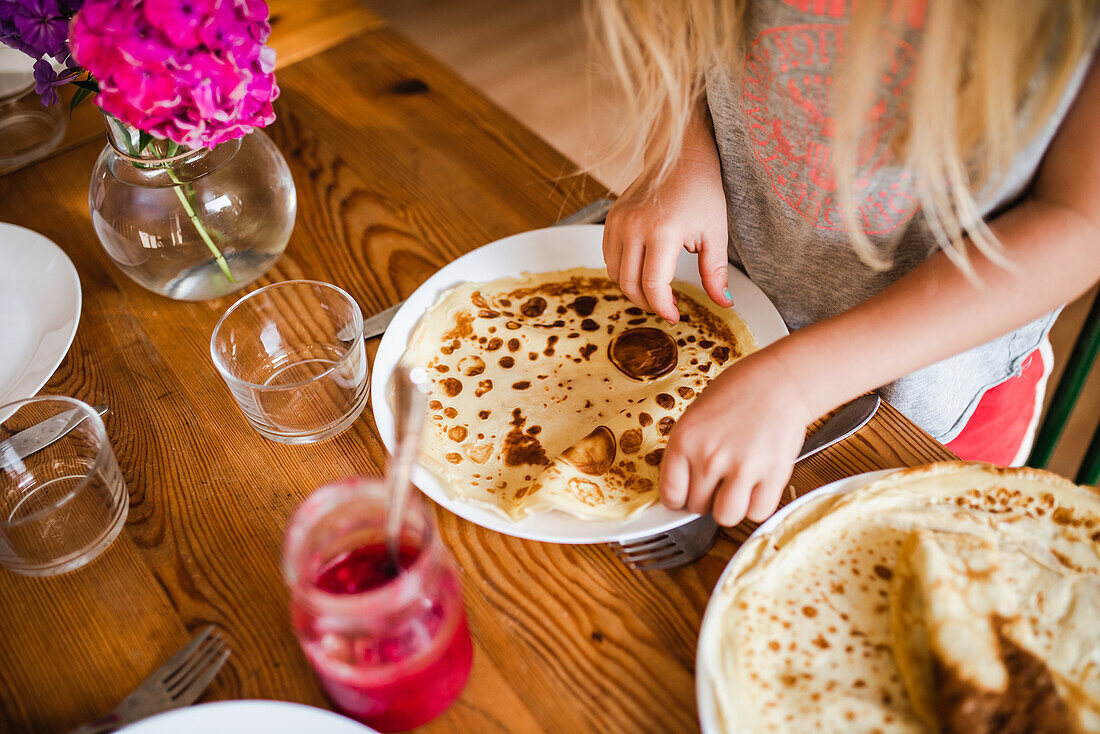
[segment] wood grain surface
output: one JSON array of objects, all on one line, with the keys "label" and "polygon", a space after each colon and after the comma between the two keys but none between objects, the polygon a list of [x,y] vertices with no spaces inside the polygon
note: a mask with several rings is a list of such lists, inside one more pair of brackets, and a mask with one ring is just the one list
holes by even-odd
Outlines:
[{"label": "wood grain surface", "polygon": [[[0,179],[0,219],[36,229],[62,246],[79,271],[84,298],[80,329],[64,362],[44,391],[109,405],[106,426],[132,497],[126,529],[109,550],[87,568],[50,580],[0,573],[0,732],[61,732],[108,711],[200,627],[214,623],[228,640],[234,654],[202,699],[271,698],[328,706],[291,631],[280,565],[282,535],[291,512],[314,488],[349,474],[379,474],[385,454],[368,412],[344,434],[318,445],[288,446],[266,441],[248,427],[208,359],[211,328],[235,297],[201,303],[172,302],[141,289],[113,266],[96,240],[87,212],[87,180],[101,143],[86,143]],[[323,279],[348,289],[368,314],[405,297],[433,271],[463,252],[505,235],[547,225],[606,192],[596,181],[573,174],[571,163],[405,40],[384,29],[375,28],[298,62],[280,73],[279,119],[269,131],[287,159],[298,188],[299,215],[288,251],[258,285],[298,277]],[[494,534],[437,509],[442,536],[459,563],[476,652],[472,676],[462,698],[424,732],[676,732],[697,730],[693,676],[697,633],[709,593],[745,528],[734,530],[697,564],[666,572],[631,572],[604,547],[544,545]],[[800,464],[791,483],[800,492],[853,473],[950,457],[947,451],[886,405],[859,435]]]}]

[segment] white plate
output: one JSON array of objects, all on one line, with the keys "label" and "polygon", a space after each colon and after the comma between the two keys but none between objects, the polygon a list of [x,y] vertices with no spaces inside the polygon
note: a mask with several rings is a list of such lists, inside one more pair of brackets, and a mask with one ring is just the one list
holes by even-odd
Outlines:
[{"label": "white plate", "polygon": [[75,335],[81,308],[81,290],[76,270],[67,256],[56,244],[36,232],[16,225],[0,223],[0,405],[35,395],[51,376],[63,359]]},{"label": "white plate", "polygon": [[306,705],[274,700],[235,700],[209,703],[173,710],[140,721],[118,730],[118,734],[377,734],[376,730],[333,712]]},{"label": "white plate", "polygon": [[869,472],[841,479],[809,492],[783,507],[757,528],[731,558],[713,590],[702,620],[696,655],[696,698],[702,734],[720,734],[719,718],[712,692],[712,682],[704,664],[701,651],[709,649],[718,642],[716,638],[720,629],[719,620],[715,599],[731,573],[738,555],[751,540],[759,535],[770,533],[794,511],[811,501],[826,496],[848,493],[859,489],[884,476],[898,470],[890,469]]},{"label": "white plate", "polygon": [[[519,276],[523,272],[539,273],[578,267],[602,267],[602,225],[575,225],[552,227],[518,234],[485,245],[455,260],[428,279],[405,302],[386,330],[374,361],[371,387],[375,420],[383,442],[392,453],[394,446],[394,418],[386,396],[389,377],[407,346],[408,339],[420,316],[436,302],[441,293],[459,284]],[[451,498],[442,480],[418,464],[413,471],[413,481],[427,496],[452,512],[476,524],[504,534],[539,541],[573,544],[601,543],[645,537],[685,523],[697,516],[683,511],[671,511],[657,503],[627,522],[582,520],[558,511],[542,512],[514,522],[492,511]],[[750,327],[759,346],[767,345],[788,333],[782,319],[767,297],[740,270],[730,267],[729,287],[738,313]],[[700,285],[695,256],[684,254],[679,258],[676,279]]]}]

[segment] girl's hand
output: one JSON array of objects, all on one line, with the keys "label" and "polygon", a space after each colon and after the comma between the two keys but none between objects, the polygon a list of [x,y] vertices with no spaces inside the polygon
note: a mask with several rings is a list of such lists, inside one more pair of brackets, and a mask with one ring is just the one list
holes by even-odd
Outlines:
[{"label": "girl's hand", "polygon": [[603,254],[610,279],[618,283],[625,295],[638,307],[655,313],[670,323],[678,323],[679,315],[671,288],[680,249],[699,254],[698,266],[704,288],[713,301],[723,307],[733,306],[728,290],[726,205],[717,150],[708,125],[697,121],[689,139],[685,139],[683,155],[669,176],[653,189],[636,180],[622,195],[608,213],[603,237]]},{"label": "girl's hand", "polygon": [[759,523],[774,512],[790,477],[793,465],[804,439],[806,427],[815,417],[776,366],[766,350],[749,356],[728,368],[704,389],[675,425],[662,461],[659,487],[662,503],[673,509],[686,508],[701,515],[711,512],[719,525],[734,526],[746,517]]}]

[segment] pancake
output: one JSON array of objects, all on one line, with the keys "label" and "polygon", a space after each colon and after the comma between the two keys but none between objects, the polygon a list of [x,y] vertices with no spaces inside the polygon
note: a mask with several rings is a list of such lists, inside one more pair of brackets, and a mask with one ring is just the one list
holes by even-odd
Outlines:
[{"label": "pancake", "polygon": [[894,653],[915,712],[931,727],[950,734],[993,734],[1004,731],[1069,733],[1100,729],[1100,576],[1064,564],[1044,546],[994,534],[949,533],[923,529],[914,532],[902,548],[891,591],[891,619]]},{"label": "pancake", "polygon": [[[990,465],[949,462],[897,472],[854,492],[811,499],[766,534],[753,537],[739,552],[714,600],[718,643],[700,651],[724,732],[856,731],[907,732],[951,730],[960,712],[972,712],[978,703],[993,712],[1014,713],[1005,703],[1024,698],[1028,707],[1065,714],[1066,731],[1100,731],[1100,720],[1094,715],[1100,681],[1100,628],[1096,623],[1096,590],[1100,575],[1100,494],[1048,473],[1029,469],[1001,469]],[[986,717],[1002,725],[1008,718]]]},{"label": "pancake", "polygon": [[[404,358],[425,366],[435,379],[419,460],[443,480],[453,496],[515,519],[555,508],[583,518],[627,518],[654,503],[661,455],[675,421],[698,392],[716,375],[756,346],[753,336],[734,310],[715,307],[701,290],[683,282],[673,284],[682,320],[674,327],[632,305],[601,269],[573,269],[457,286],[449,291],[420,319]],[[583,458],[594,446],[604,453]]]}]

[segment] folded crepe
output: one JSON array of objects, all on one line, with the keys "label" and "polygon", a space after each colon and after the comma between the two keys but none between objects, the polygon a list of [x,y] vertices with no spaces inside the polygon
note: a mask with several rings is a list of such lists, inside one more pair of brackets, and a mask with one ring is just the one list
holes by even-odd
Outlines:
[{"label": "folded crepe", "polygon": [[1100,630],[1097,585],[1100,580],[1100,493],[1045,472],[957,462],[945,462],[890,474],[850,493],[812,498],[767,533],[755,535],[734,557],[727,580],[716,591],[706,624],[716,630],[699,652],[712,685],[700,695],[712,695],[723,732],[826,732],[1033,731],[1100,732],[1096,706],[1100,693]]},{"label": "folded crepe", "polygon": [[712,378],[756,346],[750,331],[733,309],[719,309],[698,288],[682,283],[672,284],[682,321],[672,326],[632,305],[602,270],[576,269],[461,285],[449,291],[423,316],[410,341],[406,358],[426,366],[435,379],[420,460],[445,481],[453,496],[518,519],[538,511],[557,509],[585,518],[627,518],[654,503],[662,452],[676,419]]},{"label": "folded crepe", "polygon": [[1066,733],[1100,731],[1100,576],[1057,558],[1058,549],[998,533],[962,533],[920,529],[913,532],[902,547],[891,588],[891,626],[894,654],[914,710],[932,729],[952,734],[991,734],[1003,732]]}]

